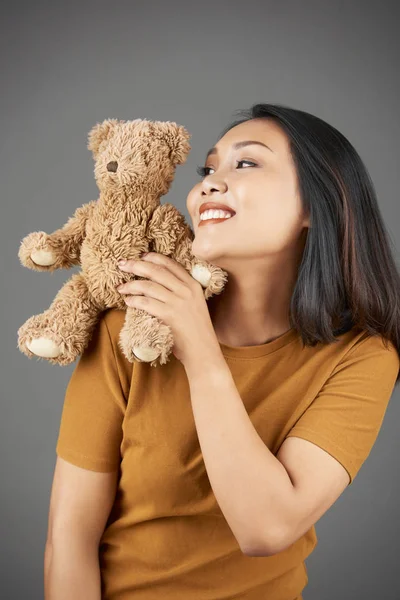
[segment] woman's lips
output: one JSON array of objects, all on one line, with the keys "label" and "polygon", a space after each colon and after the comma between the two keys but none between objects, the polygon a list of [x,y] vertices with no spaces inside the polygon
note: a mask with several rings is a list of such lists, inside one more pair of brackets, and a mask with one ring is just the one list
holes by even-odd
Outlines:
[{"label": "woman's lips", "polygon": [[233,217],[225,218],[215,218],[203,220],[200,220],[198,227],[200,227],[209,224],[216,224],[221,223],[226,221],[230,221],[235,215],[231,216]]}]

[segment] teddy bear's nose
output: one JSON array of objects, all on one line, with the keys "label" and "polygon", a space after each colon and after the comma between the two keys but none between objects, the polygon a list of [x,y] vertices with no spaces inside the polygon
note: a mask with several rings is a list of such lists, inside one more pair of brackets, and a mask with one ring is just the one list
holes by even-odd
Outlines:
[{"label": "teddy bear's nose", "polygon": [[107,164],[107,170],[112,172],[116,172],[117,170],[118,165],[117,161],[112,161]]}]

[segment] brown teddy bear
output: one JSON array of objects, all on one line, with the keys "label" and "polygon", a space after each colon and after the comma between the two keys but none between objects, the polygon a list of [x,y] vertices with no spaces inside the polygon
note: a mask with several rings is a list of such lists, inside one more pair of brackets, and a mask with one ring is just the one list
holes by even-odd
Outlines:
[{"label": "brown teddy bear", "polygon": [[174,343],[170,327],[144,310],[127,306],[116,287],[128,280],[141,277],[122,272],[116,264],[121,259],[136,259],[145,251],[162,253],[175,259],[203,286],[206,299],[215,294],[221,293],[227,280],[227,273],[218,267],[195,258],[191,251],[194,233],[182,214],[170,203],[160,205],[160,197],[167,193],[174,178],[176,165],[184,163],[191,148],[189,143],[190,135],[184,127],[173,122],[152,121],[139,119],[131,121],[108,119],[92,127],[88,137],[88,149],[92,151],[95,161],[94,174],[100,193],[99,198],[78,208],[63,227],[50,234],[43,232],[32,232],[22,240],[18,254],[21,264],[36,271],[47,271],[81,265],[80,272],[72,275],[59,291],[48,309],[41,314],[30,317],[18,330],[18,345],[20,350],[30,358],[36,356],[47,359],[54,364],[65,365],[75,361],[88,344],[101,311],[114,307],[126,310],[125,321],[120,333],[119,344],[127,359],[149,362],[153,366],[166,363]]}]

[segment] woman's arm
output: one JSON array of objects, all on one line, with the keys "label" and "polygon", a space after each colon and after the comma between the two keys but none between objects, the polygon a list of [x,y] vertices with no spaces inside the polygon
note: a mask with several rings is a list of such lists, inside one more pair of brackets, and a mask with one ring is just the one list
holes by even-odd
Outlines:
[{"label": "woman's arm", "polygon": [[44,600],[101,600],[101,581],[98,554],[98,548],[91,545],[87,546],[79,537],[74,535],[59,540],[54,544],[46,543],[44,563]]},{"label": "woman's arm", "polygon": [[51,494],[44,562],[45,600],[100,600],[101,584],[98,555],[99,543],[115,498],[118,475],[118,471],[100,472],[84,469],[57,457]]}]

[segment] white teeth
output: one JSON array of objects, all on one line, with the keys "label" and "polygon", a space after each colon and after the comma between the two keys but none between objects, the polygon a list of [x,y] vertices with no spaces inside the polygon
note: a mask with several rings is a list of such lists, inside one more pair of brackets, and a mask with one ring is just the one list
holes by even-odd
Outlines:
[{"label": "white teeth", "polygon": [[231,218],[229,217],[235,216],[229,212],[222,210],[214,210],[210,209],[203,212],[200,216],[200,220],[204,220],[216,218]]}]

